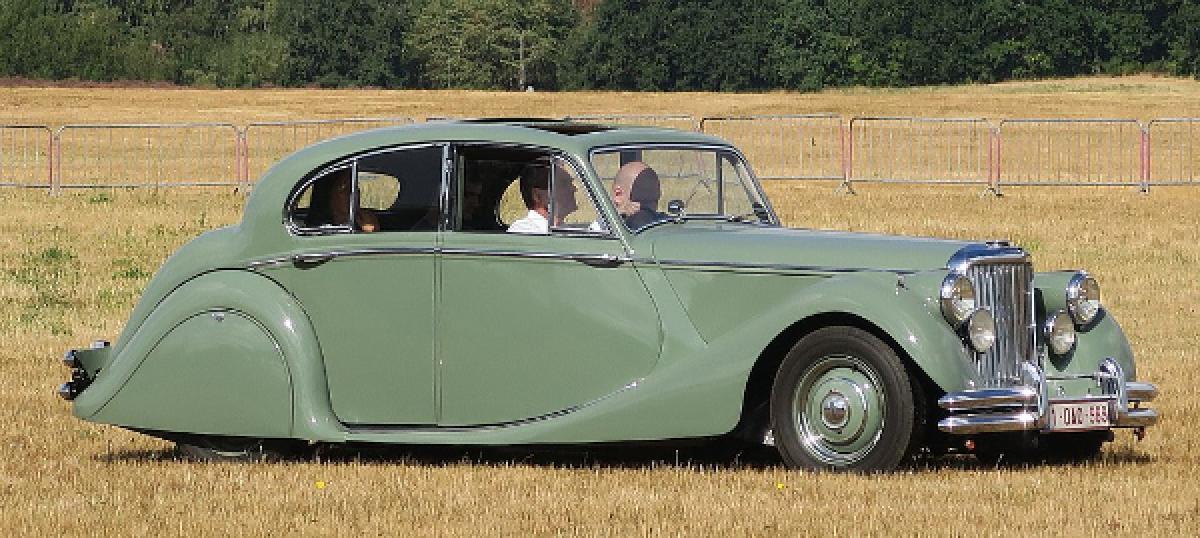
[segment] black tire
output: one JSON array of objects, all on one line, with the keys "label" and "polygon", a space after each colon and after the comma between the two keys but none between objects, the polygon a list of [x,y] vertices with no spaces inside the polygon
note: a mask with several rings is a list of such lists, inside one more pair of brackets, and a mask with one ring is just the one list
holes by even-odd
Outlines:
[{"label": "black tire", "polygon": [[771,420],[777,451],[788,466],[801,469],[864,472],[892,471],[914,454],[920,443],[924,412],[920,390],[895,350],[874,335],[854,327],[828,327],[814,331],[795,344],[784,359],[775,379],[771,396]]},{"label": "black tire", "polygon": [[187,459],[203,462],[254,462],[277,461],[295,458],[303,454],[299,444],[293,442],[242,437],[218,436],[194,436],[186,442],[180,441],[176,443],[178,452]]}]

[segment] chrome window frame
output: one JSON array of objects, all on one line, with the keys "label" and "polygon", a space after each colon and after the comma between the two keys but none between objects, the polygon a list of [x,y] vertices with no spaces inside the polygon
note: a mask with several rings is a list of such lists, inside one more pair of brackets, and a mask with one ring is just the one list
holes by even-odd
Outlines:
[{"label": "chrome window frame", "polygon": [[[305,175],[293,187],[286,199],[283,209],[283,225],[290,237],[316,237],[338,235],[356,235],[353,224],[355,222],[358,192],[358,160],[386,153],[416,149],[441,147],[444,160],[448,151],[447,147],[454,142],[421,142],[378,148],[351,155],[344,156]],[[329,173],[347,167],[347,163],[351,169],[351,189],[350,226],[322,229],[296,226],[291,217],[296,203],[310,185]],[[445,198],[446,172],[443,164],[441,177],[439,181],[439,204],[444,211],[444,204],[441,198]],[[441,232],[443,228],[440,223],[438,229],[433,232]],[[378,233],[395,233],[395,231],[383,231]],[[425,234],[431,231],[420,231]]]},{"label": "chrome window frame", "polygon": [[[602,186],[602,180],[593,165],[595,156],[600,153],[611,153],[632,150],[689,150],[712,151],[719,159],[721,151],[737,157],[736,158],[745,168],[753,185],[754,193],[758,195],[768,213],[769,221],[762,224],[774,226],[781,226],[780,221],[755,172],[743,153],[737,148],[731,145],[679,142],[650,142],[648,143],[626,143],[596,146],[588,149],[588,169],[592,171],[594,177],[598,183],[598,188]],[[622,227],[635,235],[647,229],[667,221],[660,221],[643,226],[635,230],[627,227],[623,219],[619,219]],[[713,219],[724,219],[726,215],[708,214]],[[611,196],[606,192],[609,202],[612,202]],[[699,218],[704,218],[705,214],[699,214]]]},{"label": "chrome window frame", "polygon": [[[606,228],[604,232],[595,232],[558,229],[550,227],[547,236],[568,237],[579,237],[620,240],[621,238],[615,230],[601,200],[598,196],[596,190],[599,186],[594,186],[588,181],[586,172],[589,168],[582,165],[575,155],[568,151],[559,148],[536,145],[507,142],[470,141],[448,142],[456,149],[462,147],[477,147],[508,148],[544,152],[546,158],[562,158],[564,162],[573,168],[580,183],[586,191],[598,218],[602,220]],[[446,229],[458,233],[486,233],[479,231]],[[456,190],[464,185],[459,180],[455,186]],[[457,173],[452,168],[451,173]]]}]

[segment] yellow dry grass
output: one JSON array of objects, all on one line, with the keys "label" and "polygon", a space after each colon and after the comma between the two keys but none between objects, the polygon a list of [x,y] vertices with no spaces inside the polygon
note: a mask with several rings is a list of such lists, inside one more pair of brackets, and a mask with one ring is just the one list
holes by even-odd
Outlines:
[{"label": "yellow dry grass", "polygon": [[[246,465],[208,465],[179,461],[165,442],[78,421],[51,391],[66,372],[57,360],[64,349],[118,333],[146,281],[165,257],[200,231],[237,221],[244,198],[224,190],[74,191],[49,199],[43,191],[0,190],[0,339],[0,509],[1,526],[16,535],[278,535],[798,535],[1195,535],[1200,528],[1200,458],[1194,431],[1200,424],[1194,344],[1200,292],[1195,283],[1200,260],[1200,189],[1156,189],[1146,196],[1129,189],[1021,189],[1004,198],[982,197],[979,189],[863,186],[858,196],[837,195],[831,185],[771,183],[767,188],[788,225],[967,238],[1010,238],[1032,251],[1039,269],[1086,267],[1099,276],[1109,309],[1122,321],[1140,361],[1139,376],[1160,383],[1163,422],[1140,444],[1124,431],[1099,462],[1083,466],[996,470],[955,458],[887,476],[842,476],[796,472],[773,465],[732,465],[660,451],[631,455],[487,453],[459,449],[357,458],[337,454],[325,461]],[[629,94],[505,94],[376,92],[0,89],[4,118],[19,104],[25,119],[51,122],[229,118],[230,111],[250,118],[403,113],[419,101],[430,109],[495,114],[664,111],[742,113],[797,112],[786,103],[813,100],[825,110],[837,103],[890,114],[991,113],[1002,103],[1012,112],[1044,107],[1050,115],[1140,115],[1149,110],[1199,108],[1195,82],[1144,77],[897,91],[856,90],[805,96],[791,94],[676,96]],[[679,104],[712,108],[680,111]]]}]

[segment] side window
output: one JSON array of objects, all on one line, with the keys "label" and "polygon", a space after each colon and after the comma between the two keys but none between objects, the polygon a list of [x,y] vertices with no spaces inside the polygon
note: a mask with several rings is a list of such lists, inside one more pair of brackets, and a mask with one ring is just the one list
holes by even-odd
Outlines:
[{"label": "side window", "polygon": [[363,232],[378,231],[436,231],[441,217],[440,200],[442,181],[442,159],[443,151],[441,147],[422,147],[385,152],[360,158],[357,162],[357,183],[358,205],[356,209],[356,229]]},{"label": "side window", "polygon": [[292,226],[303,233],[312,234],[346,232],[350,231],[350,211],[352,195],[352,167],[346,166],[326,172],[309,183],[294,202],[288,216]]},{"label": "side window", "polygon": [[603,233],[607,230],[576,168],[563,158],[538,150],[476,146],[459,147],[455,178],[461,178],[461,184],[455,193],[458,197],[461,216],[457,218],[459,230],[476,232],[548,234],[552,231],[571,233]]}]

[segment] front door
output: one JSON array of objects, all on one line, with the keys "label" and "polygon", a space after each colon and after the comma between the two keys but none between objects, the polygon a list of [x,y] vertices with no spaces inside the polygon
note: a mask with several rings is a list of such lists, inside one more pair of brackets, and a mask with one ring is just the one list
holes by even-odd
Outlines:
[{"label": "front door", "polygon": [[[633,263],[627,260],[622,241],[609,234],[575,168],[554,156],[512,155],[525,164],[504,163],[505,155],[492,153],[476,162],[466,150],[459,152],[456,178],[489,183],[482,187],[466,184],[458,192],[497,192],[495,185],[509,183],[508,194],[488,204],[501,216],[496,226],[474,227],[464,217],[443,235],[437,348],[440,369],[439,426],[462,426],[504,424],[568,412],[627,387],[650,371],[659,355],[660,329],[657,311]],[[552,187],[545,219],[539,219],[528,205],[535,204],[547,186]],[[521,181],[535,183],[540,173],[542,185],[521,189]],[[523,218],[513,229],[526,233],[509,232],[506,227]]]},{"label": "front door", "polygon": [[300,302],[315,328],[323,358],[333,412],[344,423],[355,425],[427,425],[435,423],[434,377],[434,283],[444,149],[439,145],[386,151],[358,158],[317,176],[290,208],[295,247],[292,261],[270,270]]}]

